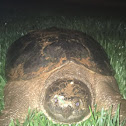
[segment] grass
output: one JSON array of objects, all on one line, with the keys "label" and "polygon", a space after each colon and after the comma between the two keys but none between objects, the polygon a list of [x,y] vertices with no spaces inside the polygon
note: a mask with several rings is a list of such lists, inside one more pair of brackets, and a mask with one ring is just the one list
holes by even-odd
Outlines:
[{"label": "grass", "polygon": [[[121,122],[123,123],[119,124],[119,106],[117,110],[117,111],[114,117],[112,119],[111,114],[111,109],[108,111],[104,111],[104,109],[101,110],[101,112],[98,112],[94,111],[91,116],[90,119],[86,120],[85,122],[81,122],[76,124],[72,124],[66,125],[68,124],[64,125],[66,124],[55,124],[51,121],[50,121],[46,118],[42,112],[37,112],[36,110],[32,111],[29,109],[27,118],[26,119],[23,125],[24,126],[123,126],[125,122]],[[21,124],[17,121],[15,125],[13,121],[12,121],[9,126],[16,126],[14,125],[18,126]],[[91,112],[91,109],[90,110]]]},{"label": "grass", "polygon": [[[0,25],[0,29],[1,27],[0,34],[0,110],[2,110],[4,106],[3,97],[3,89],[5,85],[6,81],[5,72],[5,58],[7,49],[10,45],[13,42],[20,37],[24,35],[30,31],[39,29],[43,29],[54,26],[64,28],[73,29],[77,30],[82,31],[90,35],[100,43],[104,48],[108,55],[110,59],[110,62],[115,72],[115,77],[117,81],[119,86],[120,92],[126,100],[126,57],[126,37],[125,39],[126,33],[126,22],[125,24],[126,19],[124,18],[98,17],[90,17],[84,16],[78,17],[52,16],[42,16],[40,12],[37,16],[36,14],[26,15],[20,14],[20,17],[18,14],[6,15],[2,17],[1,16]],[[92,117],[88,120],[80,124],[76,124],[72,126],[92,126],[90,125],[99,126],[112,126],[119,125],[118,116],[118,109],[114,118],[112,120],[111,116],[110,111],[108,112],[101,110],[100,114],[95,112],[92,113]],[[54,124],[50,121],[48,121],[44,115],[40,112],[34,112],[36,111],[31,112],[29,109],[29,117],[28,115],[26,122],[25,120],[24,126],[40,126],[40,124],[43,126],[59,126],[59,124]],[[10,126],[14,126],[13,121],[10,125]],[[17,126],[21,125],[17,124]]]}]

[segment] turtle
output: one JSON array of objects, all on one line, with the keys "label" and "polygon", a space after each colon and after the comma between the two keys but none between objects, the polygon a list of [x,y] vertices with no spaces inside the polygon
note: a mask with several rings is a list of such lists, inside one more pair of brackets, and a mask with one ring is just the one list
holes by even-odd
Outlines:
[{"label": "turtle", "polygon": [[118,106],[120,103],[120,121],[124,120],[126,117],[126,100],[122,98],[122,97],[119,91],[118,85],[114,77],[114,73],[109,61],[108,57],[102,46],[95,40],[90,36],[83,32],[69,29],[65,29],[61,28],[53,27],[41,30],[37,30],[30,32],[17,40],[10,46],[7,52],[6,59],[6,66],[5,71],[6,73],[7,83],[4,89],[4,100],[5,106],[0,116],[0,126],[5,126],[9,125],[11,119],[15,120],[18,119],[22,124],[27,115],[28,108],[35,109],[44,113],[47,118],[55,123],[66,124],[78,123],[88,119],[91,115],[90,107],[94,112],[95,108],[95,105],[97,105],[97,111],[99,111],[103,108],[107,111],[112,105],[112,115],[116,112]]}]

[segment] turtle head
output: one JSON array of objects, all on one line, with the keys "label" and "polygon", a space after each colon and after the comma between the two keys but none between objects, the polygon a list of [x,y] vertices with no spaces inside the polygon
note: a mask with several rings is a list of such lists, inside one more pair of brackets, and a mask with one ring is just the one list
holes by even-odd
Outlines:
[{"label": "turtle head", "polygon": [[88,88],[83,82],[73,79],[61,79],[63,80],[58,80],[54,82],[46,89],[46,93],[44,103],[44,108],[46,111],[46,113],[47,117],[51,118],[54,122],[67,123],[74,123],[79,122],[86,119],[90,116],[89,106],[91,106],[91,96],[90,92]]}]

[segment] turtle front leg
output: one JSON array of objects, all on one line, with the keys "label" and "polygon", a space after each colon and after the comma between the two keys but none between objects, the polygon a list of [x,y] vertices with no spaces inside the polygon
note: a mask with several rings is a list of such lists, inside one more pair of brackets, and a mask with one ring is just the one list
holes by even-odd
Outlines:
[{"label": "turtle front leg", "polygon": [[[126,100],[125,99],[121,99],[120,106],[120,119],[121,121],[126,120]],[[125,125],[126,125],[126,124],[125,123]]]},{"label": "turtle front leg", "polygon": [[112,106],[112,114],[113,116],[116,112],[119,104],[120,104],[120,120],[121,122],[126,119],[126,100],[122,99],[122,97],[119,92],[119,89],[116,87],[118,87],[116,81],[113,81],[114,79],[110,77],[109,76],[107,80],[107,78],[103,79],[105,80],[101,79],[103,81],[98,81],[98,83],[96,85],[96,98],[97,110],[100,111],[103,107],[106,111],[107,110]]},{"label": "turtle front leg", "polygon": [[15,123],[16,121],[17,120],[22,124],[24,121],[28,113],[27,109],[23,110],[19,108],[20,109],[15,108],[17,109],[13,109],[12,107],[8,108],[7,109],[5,108],[0,115],[0,126],[9,126],[9,125],[12,119]]},{"label": "turtle front leg", "polygon": [[0,117],[0,126],[8,126],[10,122],[10,119],[9,112],[4,110],[1,114]]}]

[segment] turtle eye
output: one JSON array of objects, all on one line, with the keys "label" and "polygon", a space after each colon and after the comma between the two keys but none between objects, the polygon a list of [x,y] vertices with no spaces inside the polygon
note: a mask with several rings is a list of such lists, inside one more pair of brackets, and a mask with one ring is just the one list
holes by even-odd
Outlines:
[{"label": "turtle eye", "polygon": [[78,100],[75,104],[77,108],[80,104],[80,103]]},{"label": "turtle eye", "polygon": [[54,98],[54,102],[57,103],[58,103],[58,98]]}]

